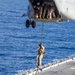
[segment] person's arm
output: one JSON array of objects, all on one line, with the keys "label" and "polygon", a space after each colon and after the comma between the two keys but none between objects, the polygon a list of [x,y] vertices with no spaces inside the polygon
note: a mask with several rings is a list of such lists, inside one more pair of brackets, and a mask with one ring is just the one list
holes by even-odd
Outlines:
[{"label": "person's arm", "polygon": [[39,50],[41,48],[39,47],[36,49]]}]

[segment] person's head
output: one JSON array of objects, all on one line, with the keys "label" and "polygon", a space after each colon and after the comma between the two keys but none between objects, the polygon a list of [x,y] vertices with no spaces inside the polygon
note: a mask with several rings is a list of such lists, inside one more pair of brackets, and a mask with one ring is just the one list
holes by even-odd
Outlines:
[{"label": "person's head", "polygon": [[42,43],[41,44],[40,42],[39,47],[42,47]]}]

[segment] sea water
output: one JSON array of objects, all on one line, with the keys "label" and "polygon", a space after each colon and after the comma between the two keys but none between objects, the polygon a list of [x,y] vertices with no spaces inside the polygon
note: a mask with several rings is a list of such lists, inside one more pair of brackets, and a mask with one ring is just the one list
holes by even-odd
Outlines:
[{"label": "sea water", "polygon": [[[13,75],[20,70],[26,70],[34,68],[36,68],[36,62],[37,48],[40,42],[41,42],[42,26],[42,22],[36,23],[36,27],[34,30],[30,25],[30,28],[26,28],[25,26],[25,22],[27,19],[27,17],[21,17],[22,15],[23,14],[27,12],[28,1],[26,0],[0,0],[0,75]],[[73,54],[75,54],[75,21],[69,22],[62,21],[64,22],[56,23],[44,23],[43,36],[42,42],[45,47],[45,54],[43,60],[43,65],[48,63],[54,60],[58,59],[62,59]]]}]

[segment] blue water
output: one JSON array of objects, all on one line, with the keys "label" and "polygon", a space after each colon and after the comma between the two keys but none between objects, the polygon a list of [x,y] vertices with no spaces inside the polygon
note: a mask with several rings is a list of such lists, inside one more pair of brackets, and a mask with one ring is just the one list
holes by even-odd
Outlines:
[{"label": "blue water", "polygon": [[[20,16],[24,13],[27,12],[28,1],[26,0],[0,0],[0,75],[14,75],[17,71],[21,70],[25,70],[33,68],[37,67],[36,66],[36,61],[35,59],[37,54],[37,50],[36,50],[41,40],[40,37],[41,37],[41,33],[42,23],[37,23],[37,25],[35,29],[34,28],[33,30],[31,26],[28,30],[25,26],[25,20],[28,19],[24,17],[24,18]],[[45,23],[44,26],[44,30],[43,43],[45,47],[45,55],[43,59],[43,65],[48,63],[56,59],[60,59],[64,58],[73,54],[75,54],[75,23],[74,21],[70,22],[66,22],[64,21],[61,23]]]}]

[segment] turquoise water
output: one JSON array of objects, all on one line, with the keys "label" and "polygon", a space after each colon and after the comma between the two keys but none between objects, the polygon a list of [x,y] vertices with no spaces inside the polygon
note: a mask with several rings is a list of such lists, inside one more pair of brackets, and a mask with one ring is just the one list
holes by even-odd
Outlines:
[{"label": "turquoise water", "polygon": [[[41,38],[42,24],[41,22],[37,23],[36,28],[34,29],[31,27],[27,29],[25,26],[25,21],[27,18],[20,16],[24,13],[27,12],[28,1],[26,0],[0,0],[0,75],[14,75],[17,71],[21,70],[25,70],[33,68],[37,67],[36,66],[36,58],[35,60],[37,53],[37,49],[39,42],[40,44]],[[60,59],[64,58],[73,54],[75,54],[75,21],[69,22],[68,22],[62,21],[64,22],[56,23],[44,23],[44,30],[43,43],[45,47],[45,55],[43,59],[43,65],[48,63],[56,59]]]}]

